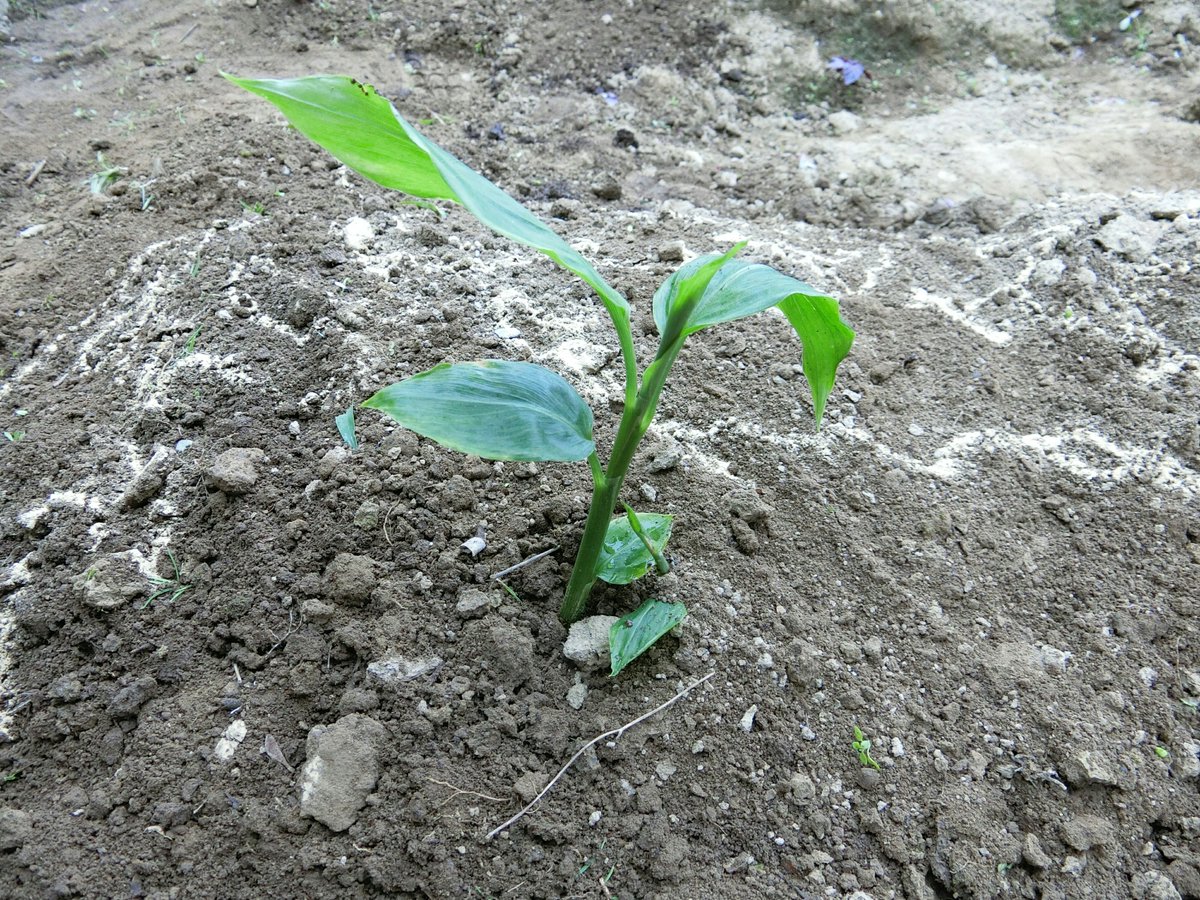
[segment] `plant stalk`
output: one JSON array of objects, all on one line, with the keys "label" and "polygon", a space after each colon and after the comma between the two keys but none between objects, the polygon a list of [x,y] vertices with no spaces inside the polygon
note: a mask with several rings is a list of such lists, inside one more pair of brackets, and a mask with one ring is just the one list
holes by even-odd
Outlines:
[{"label": "plant stalk", "polygon": [[597,466],[593,464],[593,494],[579,549],[559,615],[561,621],[568,626],[582,617],[595,582],[598,560],[624,480],[635,453],[651,422],[668,373],[683,344],[683,338],[679,338],[670,346],[660,346],[658,355],[646,369],[633,406],[627,405],[622,416],[607,467],[602,477],[598,477]]}]

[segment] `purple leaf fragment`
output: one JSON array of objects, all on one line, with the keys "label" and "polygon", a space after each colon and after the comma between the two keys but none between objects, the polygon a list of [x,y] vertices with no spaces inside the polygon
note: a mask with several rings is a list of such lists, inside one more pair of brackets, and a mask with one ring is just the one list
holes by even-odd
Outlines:
[{"label": "purple leaf fragment", "polygon": [[862,78],[865,72],[864,64],[856,60],[840,56],[834,56],[827,65],[827,69],[841,74],[844,84],[848,86],[854,84]]}]

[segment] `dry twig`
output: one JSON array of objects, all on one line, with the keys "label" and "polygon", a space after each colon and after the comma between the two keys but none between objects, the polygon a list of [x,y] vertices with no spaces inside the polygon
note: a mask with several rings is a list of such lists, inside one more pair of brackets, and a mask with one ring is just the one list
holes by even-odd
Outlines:
[{"label": "dry twig", "polygon": [[669,707],[693,690],[714,676],[715,672],[709,674],[687,686],[661,705],[618,728],[603,733],[593,738],[579,748],[570,759],[538,794],[521,810],[508,820],[487,834],[486,840],[490,840],[499,833],[507,829],[532,809],[553,787],[576,761],[592,746],[609,737],[619,740],[626,731]]},{"label": "dry twig", "polygon": [[514,565],[492,575],[492,580],[498,581],[505,576],[510,574],[536,562],[555,552],[558,548],[557,545],[544,551],[538,553],[519,562]]}]

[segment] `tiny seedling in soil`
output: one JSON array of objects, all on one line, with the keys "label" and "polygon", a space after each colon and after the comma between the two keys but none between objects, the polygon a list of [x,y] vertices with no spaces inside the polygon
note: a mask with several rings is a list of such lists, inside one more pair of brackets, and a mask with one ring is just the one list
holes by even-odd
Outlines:
[{"label": "tiny seedling in soil", "polygon": [[[565,378],[537,364],[502,360],[445,363],[380,390],[363,403],[448,448],[498,461],[587,461],[593,478],[592,498],[576,560],[558,616],[568,625],[583,616],[596,579],[624,585],[653,568],[666,568],[663,547],[670,530],[670,517],[647,514],[613,517],[629,466],[655,415],[662,389],[687,337],[703,329],[777,307],[801,338],[803,367],[819,424],[839,363],[846,357],[855,334],[841,320],[836,299],[767,266],[734,259],[745,245],[692,259],[667,278],[654,294],[651,312],[660,337],[655,357],[642,369],[635,351],[630,304],[570,244],[502,190],[423,135],[371,87],[344,76],[316,76],[292,79],[227,79],[276,105],[297,129],[355,171],[380,184],[426,201],[456,201],[497,233],[540,252],[593,288],[613,322],[625,374],[624,406],[606,463],[601,460],[593,435],[593,412]],[[651,601],[617,623],[628,650],[639,652],[682,619],[682,605]]]},{"label": "tiny seedling in soil", "polygon": [[26,436],[26,432],[22,431],[7,431],[3,432],[5,439],[12,443],[16,443],[21,441]]},{"label": "tiny seedling in soil", "polygon": [[163,578],[155,575],[149,578],[153,590],[141,609],[149,608],[156,600],[163,600],[167,602],[173,602],[179,599],[192,585],[183,583],[181,568],[173,552],[169,549],[165,551],[171,564],[172,578]]},{"label": "tiny seedling in soil", "polygon": [[851,746],[858,754],[860,764],[864,767],[868,767],[880,770],[879,764],[871,756],[872,741],[865,738],[860,728],[856,725],[853,729],[854,740],[852,741]]},{"label": "tiny seedling in soil", "polygon": [[335,417],[335,423],[339,433],[348,447],[352,450],[358,449],[359,444],[356,436],[355,425],[355,415],[354,408],[350,407],[343,413]]},{"label": "tiny seedling in soil", "polygon": [[105,158],[103,152],[97,152],[97,159],[100,169],[89,176],[87,183],[92,194],[103,194],[107,188],[117,181],[127,171],[122,167],[110,165]]}]

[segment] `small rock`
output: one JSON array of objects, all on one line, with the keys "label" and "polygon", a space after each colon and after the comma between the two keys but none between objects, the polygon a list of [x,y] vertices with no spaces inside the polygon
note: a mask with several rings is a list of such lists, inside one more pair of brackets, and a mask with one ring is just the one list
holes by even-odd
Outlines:
[{"label": "small rock", "polygon": [[755,720],[758,710],[757,705],[752,705],[746,711],[740,720],[738,727],[743,731],[747,733],[751,732],[754,726]]},{"label": "small rock", "polygon": [[6,807],[0,807],[0,851],[14,850],[23,847],[32,836],[32,820],[28,813],[22,810]]},{"label": "small rock", "polygon": [[82,594],[82,600],[85,605],[101,611],[117,609],[127,604],[133,599],[146,594],[147,582],[129,551],[104,556],[97,560],[73,580],[73,587]]},{"label": "small rock", "polygon": [[323,479],[329,479],[335,470],[350,458],[350,452],[347,447],[339,446],[331,449],[324,454],[317,465],[317,474]]},{"label": "small rock", "polygon": [[345,831],[354,823],[368,795],[376,786],[379,772],[378,749],[387,736],[385,728],[373,718],[359,714],[351,714],[340,719],[331,726],[316,726],[310,731],[306,746],[306,761],[300,774],[301,814],[321,822],[335,832]]},{"label": "small rock", "polygon": [[374,561],[369,557],[340,552],[326,568],[324,575],[326,595],[336,602],[348,605],[362,605],[367,601],[376,584],[376,577],[374,571]]},{"label": "small rock", "polygon": [[1182,750],[1175,762],[1179,776],[1186,778],[1195,778],[1200,777],[1200,742],[1186,741],[1182,743]]},{"label": "small rock", "polygon": [[239,746],[245,738],[247,733],[247,727],[244,720],[238,719],[228,725],[214,748],[214,757],[220,762],[229,762]]},{"label": "small rock", "polygon": [[597,615],[585,618],[571,625],[567,638],[563,646],[564,655],[583,671],[592,671],[609,665],[609,635],[611,627],[618,621],[618,617]]},{"label": "small rock", "polygon": [[493,597],[482,591],[472,588],[468,588],[462,592],[456,606],[456,613],[464,619],[468,620],[482,617],[493,607]]},{"label": "small rock", "polygon": [[590,189],[594,196],[602,200],[613,201],[621,199],[623,191],[621,185],[613,175],[605,175],[600,178],[591,185]]},{"label": "small rock", "polygon": [[527,772],[518,778],[514,784],[514,790],[523,801],[530,802],[549,783],[549,776],[539,772]]},{"label": "small rock", "polygon": [[676,445],[672,444],[658,449],[651,458],[646,469],[651,473],[660,473],[674,469],[679,465],[683,457],[682,450]]},{"label": "small rock", "polygon": [[856,780],[860,787],[866,790],[870,790],[876,788],[881,783],[882,777],[879,771],[871,767],[865,767],[859,769],[856,775]]},{"label": "small rock", "polygon": [[588,822],[589,827],[595,827],[600,821],[602,817],[602,813],[600,811],[596,810],[590,814]]},{"label": "small rock", "polygon": [[301,605],[301,613],[303,618],[316,624],[322,624],[331,621],[336,612],[336,608],[315,598],[308,598]]},{"label": "small rock", "polygon": [[841,110],[828,115],[828,121],[835,134],[839,135],[843,135],[857,130],[861,127],[862,121],[860,117],[854,113],[848,110]]},{"label": "small rock", "polygon": [[815,784],[807,774],[797,772],[788,781],[789,792],[793,801],[803,804],[813,799],[816,795]]},{"label": "small rock", "polygon": [[159,448],[146,465],[125,490],[120,500],[121,507],[128,510],[142,506],[158,493],[163,487],[165,483],[162,464],[168,452],[163,448]]},{"label": "small rock", "polygon": [[580,683],[575,683],[568,691],[566,697],[568,705],[577,710],[581,709],[586,699],[588,692],[588,688],[586,684]]},{"label": "small rock", "polygon": [[1096,240],[1101,246],[1122,256],[1132,262],[1143,262],[1152,254],[1164,230],[1163,223],[1140,219],[1128,214],[1120,214],[1103,226],[1096,235]]},{"label": "small rock", "polygon": [[1168,876],[1155,870],[1136,874],[1132,880],[1131,892],[1134,900],[1181,900],[1181,894]]},{"label": "small rock", "polygon": [[883,651],[881,639],[876,636],[867,639],[864,643],[862,648],[866,657],[873,662],[877,662],[881,660]]},{"label": "small rock", "polygon": [[660,781],[665,782],[677,772],[677,767],[669,762],[663,761],[656,764],[655,771],[656,775]]},{"label": "small rock", "polygon": [[1172,882],[1184,897],[1193,898],[1200,898],[1200,869],[1195,865],[1179,860],[1175,860],[1168,867],[1168,874]]},{"label": "small rock", "polygon": [[367,675],[385,683],[410,681],[433,672],[443,664],[442,658],[436,655],[425,657],[405,657],[396,655],[371,662],[367,667]]},{"label": "small rock", "polygon": [[1022,849],[1022,856],[1025,863],[1036,869],[1048,869],[1052,864],[1052,860],[1044,850],[1037,836],[1030,833],[1025,836]]},{"label": "small rock", "polygon": [[1067,854],[1065,858],[1060,870],[1062,874],[1077,878],[1081,876],[1087,865],[1087,857],[1071,854]]},{"label": "small rock", "polygon": [[685,259],[686,253],[686,246],[682,240],[672,240],[664,243],[658,249],[658,257],[661,262],[681,262]]},{"label": "small rock", "polygon": [[174,827],[186,824],[191,819],[192,811],[188,805],[178,802],[162,802],[155,805],[151,814],[151,819],[154,823],[167,828]]},{"label": "small rock", "polygon": [[141,707],[158,693],[158,684],[152,676],[146,675],[140,677],[131,684],[117,691],[108,705],[108,712],[115,719],[123,719],[136,717]]},{"label": "small rock", "polygon": [[266,455],[260,448],[233,448],[220,454],[207,469],[206,474],[215,488],[225,493],[237,495],[247,493],[254,489],[259,476],[254,465]]},{"label": "small rock", "polygon": [[747,869],[756,862],[755,857],[748,852],[745,851],[725,861],[723,865],[724,871],[728,874],[734,874]]},{"label": "small rock", "polygon": [[1087,851],[1098,846],[1111,846],[1117,839],[1112,823],[1095,815],[1084,814],[1076,817],[1061,827],[1062,840],[1070,847],[1079,851]]},{"label": "small rock", "polygon": [[374,530],[378,525],[380,517],[381,508],[379,504],[372,501],[368,500],[361,503],[354,515],[353,520],[354,525],[365,530]]},{"label": "small rock", "polygon": [[1058,770],[1068,783],[1077,786],[1097,784],[1109,787],[1121,787],[1121,780],[1118,769],[1118,764],[1101,751],[1078,751],[1063,759],[1058,766]]},{"label": "small rock", "polygon": [[375,236],[374,228],[368,220],[356,216],[349,219],[344,227],[344,240],[347,248],[360,252],[366,250]]}]

